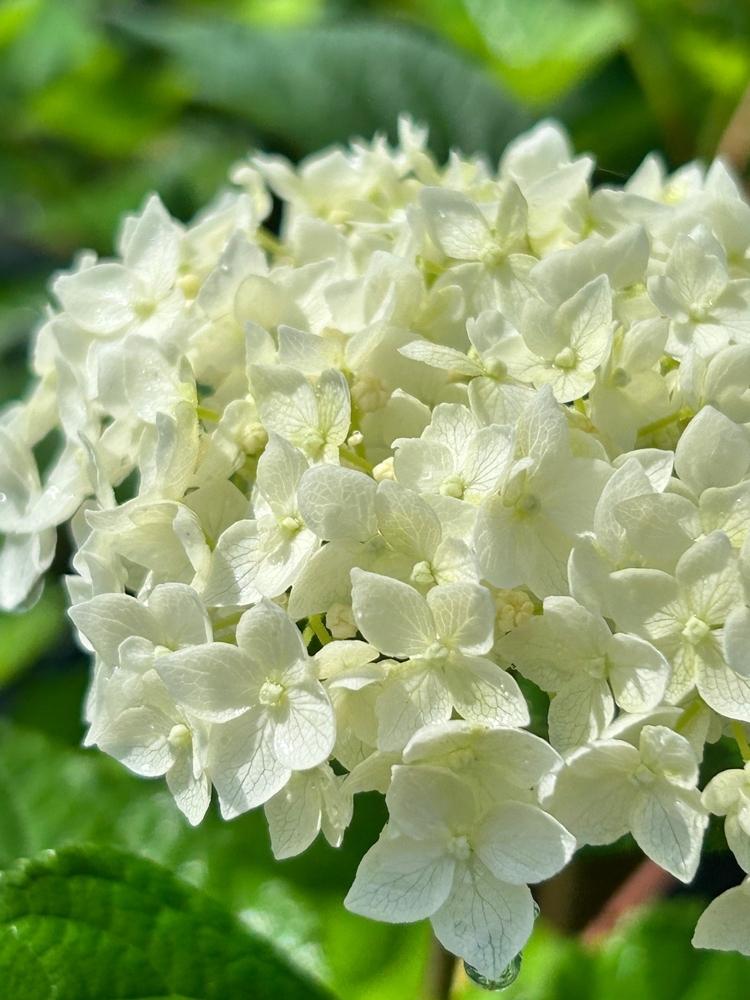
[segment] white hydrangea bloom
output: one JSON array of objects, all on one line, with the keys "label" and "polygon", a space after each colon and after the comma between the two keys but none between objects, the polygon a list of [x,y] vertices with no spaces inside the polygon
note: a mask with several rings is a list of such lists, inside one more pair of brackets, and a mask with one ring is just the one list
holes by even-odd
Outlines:
[{"label": "white hydrangea bloom", "polygon": [[[296,167],[277,157],[258,156],[232,170],[233,187],[191,222],[175,222],[155,195],[124,224],[112,260],[85,254],[52,284],[55,303],[35,337],[29,398],[0,413],[0,609],[23,608],[38,598],[60,524],[72,522],[71,617],[93,662],[85,738],[143,776],[162,776],[190,823],[201,821],[214,790],[225,818],[263,805],[278,858],[300,853],[322,832],[331,845],[340,844],[360,790],[385,793],[391,819],[359,870],[348,904],[382,920],[430,918],[440,940],[491,979],[516,955],[531,931],[534,908],[526,884],[548,877],[568,862],[575,842],[605,843],[629,831],[650,857],[685,881],[695,872],[708,811],[725,817],[728,842],[750,871],[747,767],[706,774],[702,800],[696,770],[707,741],[730,740],[750,759],[750,207],[725,166],[689,164],[671,175],[651,156],[624,187],[591,187],[593,159],[574,154],[561,127],[546,121],[509,145],[498,167],[455,153],[442,166],[427,151],[426,132],[403,119],[396,148],[381,137],[315,155]],[[750,911],[745,883],[712,903],[696,930],[697,945],[746,948]],[[274,192],[283,205],[278,234],[263,228]]]},{"label": "white hydrangea bloom", "polygon": [[484,810],[470,788],[450,772],[438,767],[396,767],[386,799],[391,820],[378,842],[364,857],[345,903],[352,911],[390,922],[409,922],[429,917],[436,935],[446,948],[457,953],[491,979],[497,979],[527,939],[534,917],[534,903],[526,883],[544,880],[562,868],[573,852],[575,841],[549,814],[524,803],[511,800]]},{"label": "white hydrangea bloom", "polygon": [[453,709],[471,721],[490,724],[525,725],[529,719],[525,701],[514,679],[485,656],[494,643],[494,606],[487,590],[477,585],[456,583],[432,588],[424,599],[414,588],[395,580],[354,568],[352,572],[354,617],[360,631],[366,640],[383,654],[402,660],[402,664],[390,671],[388,683],[379,704],[379,744],[381,749],[398,749],[423,725],[447,721]]},{"label": "white hydrangea bloom", "polygon": [[684,882],[691,881],[697,868],[707,815],[697,790],[698,764],[694,751],[686,739],[666,727],[646,725],[641,731],[638,748],[620,740],[601,740],[572,756],[557,777],[553,791],[546,804],[552,813],[560,818],[581,843],[607,844],[630,831],[643,851],[658,864]]},{"label": "white hydrangea bloom", "polygon": [[553,693],[548,719],[550,741],[558,750],[569,751],[599,737],[614,717],[615,705],[630,713],[648,712],[661,702],[669,679],[669,663],[655,647],[636,636],[612,632],[604,619],[593,614],[569,597],[550,597],[545,599],[542,616],[535,616],[510,632],[498,645],[499,652],[507,656],[519,670],[545,690]]}]

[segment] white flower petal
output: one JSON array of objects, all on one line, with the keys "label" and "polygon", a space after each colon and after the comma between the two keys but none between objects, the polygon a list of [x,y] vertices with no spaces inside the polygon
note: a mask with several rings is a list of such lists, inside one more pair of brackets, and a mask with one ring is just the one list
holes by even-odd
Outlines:
[{"label": "white flower petal", "polygon": [[476,805],[474,795],[470,787],[449,770],[439,767],[423,766],[417,767],[397,766],[392,769],[391,784],[386,796],[391,823],[406,836],[424,840],[443,837],[448,838],[452,829],[472,826],[476,815]]},{"label": "white flower petal", "polygon": [[635,636],[619,633],[612,636],[608,645],[609,679],[617,704],[627,712],[635,713],[650,711],[662,700],[669,677],[670,667],[665,657],[651,644]]},{"label": "white flower petal", "polygon": [[160,630],[152,613],[149,609],[134,598],[123,594],[100,594],[88,601],[74,606],[70,609],[69,614],[74,623],[106,663],[112,666],[117,664],[117,652],[121,643],[131,636],[142,636],[157,645],[160,641]]},{"label": "white flower petal", "polygon": [[750,439],[745,430],[709,404],[703,407],[690,422],[681,437],[675,452],[675,470],[680,478],[698,495],[710,487],[721,487],[734,485],[745,476],[750,465]]},{"label": "white flower petal", "polygon": [[695,874],[699,862],[703,836],[707,823],[707,817],[700,803],[699,793],[694,790],[678,789],[663,782],[657,782],[645,789],[637,796],[630,815],[630,827],[634,838],[645,854],[666,870],[685,883],[690,882]]},{"label": "white flower petal", "polygon": [[196,776],[193,769],[192,753],[184,753],[179,755],[173,766],[167,773],[166,778],[169,789],[174,798],[177,805],[192,826],[197,826],[203,819],[208,809],[211,798],[211,784],[206,773],[201,773]]},{"label": "white flower petal", "polygon": [[302,770],[317,766],[326,760],[332,752],[335,739],[335,720],[330,700],[321,685],[316,682],[291,687],[287,690],[281,712],[273,717],[273,751],[282,764],[295,770]]},{"label": "white flower petal", "polygon": [[149,595],[147,605],[159,625],[162,633],[161,643],[174,649],[182,645],[198,645],[212,640],[211,626],[203,604],[195,590],[183,584],[174,583],[158,585]]},{"label": "white flower petal", "polygon": [[495,608],[488,589],[475,584],[456,582],[433,588],[427,594],[427,603],[435,621],[435,628],[440,640],[468,654],[484,654],[491,649],[494,639]]},{"label": "white flower petal", "polygon": [[550,742],[559,752],[564,753],[582,746],[601,735],[614,717],[615,706],[609,686],[605,680],[584,675],[565,682],[554,696],[550,704],[548,719]]},{"label": "white flower petal", "polygon": [[465,719],[485,725],[524,726],[529,722],[528,707],[515,679],[509,674],[491,661],[482,657],[459,655],[454,654],[446,668],[446,683],[455,708]]},{"label": "white flower petal", "polygon": [[473,838],[473,844],[480,859],[498,880],[520,885],[542,881],[557,873],[571,858],[576,845],[575,839],[558,821],[535,805],[518,802],[505,802],[491,810],[481,822]]},{"label": "white flower petal", "polygon": [[309,659],[300,632],[283,609],[271,601],[265,599],[244,613],[237,626],[236,633],[237,643],[241,650],[265,672],[282,675],[291,670],[297,670],[300,664],[309,671]]},{"label": "white flower petal", "polygon": [[232,607],[249,604],[260,599],[261,595],[256,585],[256,581],[263,557],[256,520],[239,520],[223,532],[211,557],[210,568],[202,593],[203,600],[208,607]]},{"label": "white flower petal", "polygon": [[425,221],[430,235],[440,250],[448,257],[460,260],[478,260],[491,245],[489,226],[479,209],[471,200],[461,193],[440,188],[424,188],[421,194],[421,200],[425,213]]},{"label": "white flower petal", "polygon": [[750,956],[750,935],[747,930],[750,925],[750,879],[746,879],[743,883],[726,891],[712,901],[699,919],[692,940],[694,947],[725,951],[737,951],[744,955]]},{"label": "white flower petal", "polygon": [[365,855],[359,866],[355,880],[344,901],[350,911],[382,921],[394,923],[413,922],[430,916],[443,905],[451,889],[455,864],[451,858],[445,855],[437,844],[423,841],[414,841],[402,836],[382,837]]},{"label": "white flower petal", "polygon": [[378,529],[375,514],[375,502],[376,482],[359,471],[331,465],[318,465],[307,470],[300,481],[298,495],[300,513],[307,526],[321,539],[346,539],[364,542],[373,537]]},{"label": "white flower petal", "polygon": [[229,722],[212,727],[208,745],[207,770],[218,793],[222,816],[226,819],[230,819],[266,802],[286,784],[291,772],[279,762],[272,750],[268,718],[264,712],[252,711]]},{"label": "white flower petal", "polygon": [[248,710],[253,703],[254,673],[256,669],[246,655],[236,647],[226,643],[208,643],[203,645],[190,647],[157,658],[155,665],[159,674],[173,698],[200,719],[218,722],[233,719]]},{"label": "white flower petal", "polygon": [[320,830],[322,810],[321,795],[316,783],[315,772],[306,773],[300,772],[292,775],[287,785],[264,804],[274,858],[283,859],[298,855],[308,848]]},{"label": "white flower petal", "polygon": [[415,589],[399,581],[354,568],[351,572],[352,586],[352,604],[355,621],[365,640],[387,655],[404,657],[420,655],[437,638],[433,617],[425,600]]},{"label": "white flower petal", "polygon": [[476,861],[471,864],[459,866],[448,901],[431,917],[434,934],[447,950],[459,956],[489,980],[498,980],[507,966],[522,949],[531,934],[534,920],[534,904],[528,886],[512,885],[498,881],[481,862]]},{"label": "white flower petal", "polygon": [[638,751],[634,747],[619,741],[602,741],[575,755],[558,774],[551,796],[544,802],[545,807],[575,836],[579,843],[604,844],[613,842],[629,830],[630,809],[638,793],[630,779],[640,761]]},{"label": "white flower petal", "polygon": [[394,549],[407,555],[415,561],[422,560],[431,561],[443,534],[438,517],[424,499],[417,493],[404,487],[394,481],[383,481],[377,488],[375,507],[377,514],[377,525],[383,537]]}]

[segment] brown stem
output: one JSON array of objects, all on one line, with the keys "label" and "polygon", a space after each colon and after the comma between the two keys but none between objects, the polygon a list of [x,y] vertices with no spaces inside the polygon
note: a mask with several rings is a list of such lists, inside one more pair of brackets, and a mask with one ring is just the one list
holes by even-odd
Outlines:
[{"label": "brown stem", "polygon": [[745,91],[722,135],[717,148],[717,154],[724,158],[739,174],[743,174],[750,163],[750,84]]},{"label": "brown stem", "polygon": [[621,917],[639,906],[666,895],[671,888],[678,884],[675,878],[650,860],[646,859],[626,879],[610,898],[599,913],[591,920],[581,933],[581,940],[588,945],[594,944],[610,933]]},{"label": "brown stem", "polygon": [[457,959],[454,955],[446,951],[438,941],[433,936],[426,970],[423,996],[425,1000],[450,1000]]}]

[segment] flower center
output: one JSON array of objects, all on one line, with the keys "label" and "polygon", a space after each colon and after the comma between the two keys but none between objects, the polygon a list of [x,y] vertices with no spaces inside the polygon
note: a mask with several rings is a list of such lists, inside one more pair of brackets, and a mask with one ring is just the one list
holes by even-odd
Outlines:
[{"label": "flower center", "polygon": [[419,586],[432,586],[436,581],[430,564],[426,559],[415,564],[411,573],[411,582]]},{"label": "flower center", "polygon": [[287,515],[278,522],[282,531],[289,536],[293,536],[301,530],[302,526],[301,520],[297,517],[291,515]]},{"label": "flower center", "polygon": [[259,701],[261,705],[268,706],[273,706],[278,705],[284,693],[284,687],[277,682],[266,680],[261,687],[259,694]]},{"label": "flower center", "polygon": [[268,442],[268,436],[264,427],[258,422],[252,423],[243,431],[240,442],[243,449],[248,455],[255,455],[260,453]]},{"label": "flower center", "polygon": [[693,614],[688,620],[682,630],[682,635],[685,640],[692,645],[697,645],[707,636],[710,631],[710,626],[703,620]]},{"label": "flower center", "polygon": [[304,436],[302,442],[303,448],[313,456],[318,455],[323,449],[325,442],[323,435],[319,430],[311,429]]},{"label": "flower center", "polygon": [[605,657],[599,657],[588,661],[583,664],[585,672],[591,677],[597,679],[603,679],[607,673],[607,662]]},{"label": "flower center", "polygon": [[449,840],[448,847],[448,852],[455,858],[460,861],[466,861],[471,856],[472,850],[468,838],[464,835],[458,835],[453,837]]},{"label": "flower center", "polygon": [[516,508],[519,513],[526,515],[537,513],[541,506],[539,499],[534,494],[524,493],[518,500],[516,504]]},{"label": "flower center", "polygon": [[173,726],[168,735],[167,740],[170,746],[177,750],[184,749],[190,745],[192,740],[191,734],[188,728],[183,724],[177,724]]},{"label": "flower center", "polygon": [[156,306],[153,301],[145,300],[141,300],[134,304],[133,310],[138,319],[142,320],[146,320],[155,312]]},{"label": "flower center", "polygon": [[487,375],[494,379],[501,380],[507,376],[508,369],[506,364],[500,359],[493,359],[486,363],[485,368]]},{"label": "flower center", "polygon": [[357,378],[351,388],[351,395],[353,400],[362,412],[367,413],[375,411],[382,408],[388,400],[389,394],[386,385],[378,378],[372,375],[364,375]]},{"label": "flower center", "polygon": [[426,650],[424,655],[428,660],[442,661],[448,658],[449,652],[448,648],[443,644],[439,642],[433,642]]},{"label": "flower center", "polygon": [[439,489],[440,494],[458,499],[462,499],[465,491],[466,485],[462,478],[459,474],[453,474],[444,480]]},{"label": "flower center", "polygon": [[554,365],[559,368],[564,369],[571,369],[575,367],[577,359],[575,353],[571,347],[567,346],[557,353],[554,359]]},{"label": "flower center", "polygon": [[633,774],[633,780],[638,784],[644,786],[650,786],[656,781],[656,774],[645,764],[641,763]]}]

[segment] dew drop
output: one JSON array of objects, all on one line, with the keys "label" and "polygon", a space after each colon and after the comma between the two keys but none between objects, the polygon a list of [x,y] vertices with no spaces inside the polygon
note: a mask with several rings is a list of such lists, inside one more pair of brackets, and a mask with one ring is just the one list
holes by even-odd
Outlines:
[{"label": "dew drop", "polygon": [[0,492],[0,504],[2,504],[6,502],[7,501],[7,497],[5,493]]},{"label": "dew drop", "polygon": [[464,962],[464,969],[469,979],[475,984],[488,991],[500,992],[511,986],[517,979],[520,971],[522,960],[522,954],[518,953],[501,973],[497,979],[490,979],[486,977],[468,963]]}]

